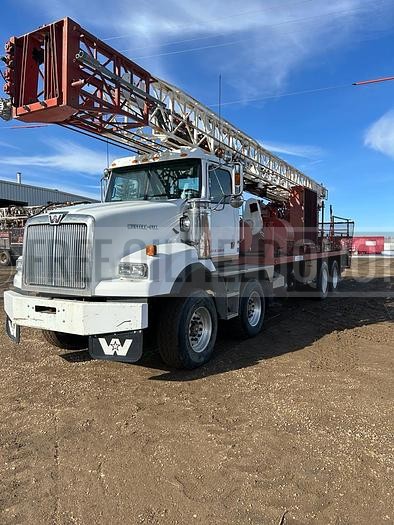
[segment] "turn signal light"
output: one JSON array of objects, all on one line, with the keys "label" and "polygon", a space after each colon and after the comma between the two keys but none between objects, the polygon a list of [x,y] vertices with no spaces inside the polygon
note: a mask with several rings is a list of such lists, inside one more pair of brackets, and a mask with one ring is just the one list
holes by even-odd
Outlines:
[{"label": "turn signal light", "polygon": [[157,245],[151,244],[150,244],[146,246],[146,255],[151,256],[156,256],[157,254]]}]

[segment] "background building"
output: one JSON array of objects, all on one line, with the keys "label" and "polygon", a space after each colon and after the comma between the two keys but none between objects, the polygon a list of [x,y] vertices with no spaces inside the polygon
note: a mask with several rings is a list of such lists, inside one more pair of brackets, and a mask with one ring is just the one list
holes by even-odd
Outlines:
[{"label": "background building", "polygon": [[[80,195],[47,188],[34,186],[21,183],[21,174],[17,172],[16,182],[0,180],[0,266],[8,266],[14,263],[22,253],[23,240],[24,234],[24,227],[28,218],[49,204],[53,204],[83,202],[98,202],[94,200]],[[37,206],[39,208],[30,208]]]},{"label": "background building", "polygon": [[80,201],[97,202],[93,199],[79,195],[52,189],[24,184],[20,183],[20,175],[17,175],[17,182],[15,182],[0,180],[0,207],[6,207],[10,205],[21,205],[28,206],[45,205],[49,203],[68,202]]}]

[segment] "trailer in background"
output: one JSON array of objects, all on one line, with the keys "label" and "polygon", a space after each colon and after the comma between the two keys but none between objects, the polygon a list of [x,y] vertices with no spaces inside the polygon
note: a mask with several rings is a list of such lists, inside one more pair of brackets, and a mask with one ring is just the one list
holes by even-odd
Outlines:
[{"label": "trailer in background", "polygon": [[23,237],[24,227],[13,227],[6,230],[0,230],[0,266],[9,266],[13,264],[16,260],[16,259],[22,255]]},{"label": "trailer in background", "polygon": [[357,236],[353,238],[352,251],[354,255],[380,255],[384,250],[384,236]]},{"label": "trailer in background", "polygon": [[41,211],[45,207],[41,206],[16,206],[18,205],[5,208],[0,208],[0,266],[9,266],[15,263],[16,259],[22,255],[23,239],[24,227],[28,218]]},{"label": "trailer in background", "polygon": [[69,206],[77,203],[73,202],[68,202],[60,203],[56,202],[40,206],[29,206],[11,205],[5,208],[0,208],[0,266],[9,266],[14,265],[17,259],[22,255],[24,232],[25,225],[28,219],[36,215],[50,211],[54,207],[59,208]]}]

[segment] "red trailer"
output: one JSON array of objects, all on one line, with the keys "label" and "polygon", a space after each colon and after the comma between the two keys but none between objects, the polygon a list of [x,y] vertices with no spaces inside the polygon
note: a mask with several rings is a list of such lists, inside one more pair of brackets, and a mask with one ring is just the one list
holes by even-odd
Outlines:
[{"label": "red trailer", "polygon": [[384,250],[384,236],[360,236],[353,238],[352,249],[353,254],[358,255],[380,255]]}]

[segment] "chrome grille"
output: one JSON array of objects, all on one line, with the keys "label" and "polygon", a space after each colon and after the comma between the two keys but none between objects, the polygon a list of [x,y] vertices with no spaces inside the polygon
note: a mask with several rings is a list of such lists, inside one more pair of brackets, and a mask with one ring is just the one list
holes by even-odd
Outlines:
[{"label": "chrome grille", "polygon": [[75,289],[86,289],[88,280],[87,241],[87,224],[64,223],[59,225],[41,224],[35,224],[28,226],[27,231],[23,266],[24,270],[24,281],[26,285],[33,286]]}]

